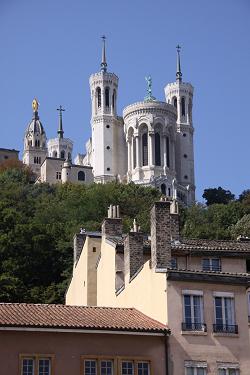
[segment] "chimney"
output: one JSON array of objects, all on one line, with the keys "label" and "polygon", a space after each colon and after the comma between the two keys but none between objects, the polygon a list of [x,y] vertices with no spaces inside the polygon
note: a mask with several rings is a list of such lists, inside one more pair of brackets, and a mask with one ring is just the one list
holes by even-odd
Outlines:
[{"label": "chimney", "polygon": [[144,263],[143,256],[143,233],[139,231],[140,229],[136,222],[136,220],[134,220],[133,227],[126,237],[125,236],[124,247],[124,256],[125,270],[125,274],[129,274],[129,280],[131,279]]},{"label": "chimney", "polygon": [[104,219],[103,223],[102,224],[102,234],[106,236],[122,236],[122,220],[120,217],[120,211],[119,206],[110,205],[109,209],[108,210],[108,217]]},{"label": "chimney", "polygon": [[79,259],[86,239],[86,234],[81,232],[81,233],[76,233],[73,239],[74,253],[74,264],[76,264],[77,263]]},{"label": "chimney", "polygon": [[171,241],[179,241],[179,221],[178,206],[176,201],[171,202],[166,200],[162,200],[155,203],[151,210],[151,258],[152,266],[156,268],[166,268],[171,266]]}]

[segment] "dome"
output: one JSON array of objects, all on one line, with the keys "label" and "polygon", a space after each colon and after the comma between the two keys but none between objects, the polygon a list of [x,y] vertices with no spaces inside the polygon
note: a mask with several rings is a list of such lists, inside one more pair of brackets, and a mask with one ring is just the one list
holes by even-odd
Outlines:
[{"label": "dome", "polygon": [[39,119],[38,113],[36,112],[35,112],[33,117],[26,130],[26,134],[38,134],[43,135],[45,132],[42,124]]}]

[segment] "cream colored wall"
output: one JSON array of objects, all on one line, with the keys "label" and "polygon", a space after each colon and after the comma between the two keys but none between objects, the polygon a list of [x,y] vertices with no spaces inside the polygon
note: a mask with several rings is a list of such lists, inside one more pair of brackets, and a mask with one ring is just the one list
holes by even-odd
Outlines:
[{"label": "cream colored wall", "polygon": [[[222,271],[225,272],[231,272],[242,273],[246,272],[246,261],[245,259],[221,257],[221,263]],[[188,269],[193,270],[202,270],[202,259],[207,258],[216,258],[216,255],[215,257],[207,256],[203,256],[199,257],[195,256],[193,257],[188,257]],[[187,268],[186,263],[186,257],[183,257],[177,256],[177,267],[180,269],[185,269]]]},{"label": "cream colored wall", "polygon": [[[97,301],[96,296],[96,287],[97,289],[96,280],[97,276],[95,266],[100,253],[100,247],[101,241],[100,239],[87,237],[85,242],[83,248],[82,252],[76,266],[74,264],[73,271],[73,275],[68,289],[66,295],[66,305],[96,305]],[[93,247],[96,247],[96,252],[93,252]]]},{"label": "cream colored wall", "polygon": [[[249,375],[250,361],[250,345],[247,316],[247,306],[246,291],[244,286],[240,286],[220,285],[203,283],[168,281],[167,286],[167,321],[172,333],[169,339],[169,353],[170,375],[180,375],[184,374],[184,360],[206,361],[208,365],[208,375],[217,375],[216,361],[223,362],[240,363],[241,375]],[[214,321],[214,306],[213,293],[214,291],[234,293],[235,299],[236,319],[239,329],[239,335],[225,335],[213,334],[212,329]],[[197,334],[193,333],[181,334],[181,324],[183,321],[183,315],[182,290],[186,289],[203,291],[204,311],[204,321],[207,325],[207,333],[200,332]]]},{"label": "cream colored wall", "polygon": [[51,184],[56,183],[61,183],[61,180],[57,180],[56,177],[56,172],[61,172],[62,170],[63,163],[64,161],[60,159],[45,159],[45,160],[41,167],[41,182],[46,182]]},{"label": "cream colored wall", "polygon": [[101,257],[98,265],[97,274],[97,286],[98,284],[97,293],[97,306],[116,306],[115,285],[115,248],[107,243],[106,243],[104,235],[102,238]]},{"label": "cream colored wall", "polygon": [[[123,307],[134,307],[141,311],[145,314],[165,324],[167,319],[166,298],[166,273],[157,273],[149,267],[150,261],[147,261],[144,265],[143,269],[139,272],[137,276],[130,282],[126,283],[125,288],[116,298],[116,306]],[[125,279],[127,282],[127,275],[125,275]]]}]

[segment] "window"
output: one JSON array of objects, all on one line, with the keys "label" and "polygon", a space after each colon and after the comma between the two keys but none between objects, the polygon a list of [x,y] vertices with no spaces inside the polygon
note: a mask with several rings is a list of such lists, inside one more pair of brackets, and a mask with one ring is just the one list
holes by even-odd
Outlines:
[{"label": "window", "polygon": [[71,153],[69,151],[68,156],[68,160],[72,161],[71,160]]},{"label": "window", "polygon": [[177,269],[177,258],[176,257],[172,257],[171,260],[171,268],[176,269]]},{"label": "window", "polygon": [[205,362],[186,361],[185,362],[185,375],[206,375],[207,373],[207,366],[206,362]]},{"label": "window", "polygon": [[181,99],[181,115],[184,116],[185,116],[185,99],[183,96]]},{"label": "window", "polygon": [[142,359],[139,360],[135,358],[127,358],[125,359],[116,357],[114,358],[97,357],[91,356],[88,357],[82,356],[82,370],[81,375],[126,375],[151,375],[151,370],[150,361]]},{"label": "window", "polygon": [[156,166],[160,166],[161,164],[161,152],[160,135],[159,133],[155,133],[155,164]]},{"label": "window", "polygon": [[175,96],[173,99],[173,104],[176,109],[177,107],[177,99]]},{"label": "window", "polygon": [[106,125],[106,128],[110,128],[110,125]]},{"label": "window", "polygon": [[147,362],[138,362],[138,375],[148,375],[150,374],[149,363]]},{"label": "window", "polygon": [[167,167],[170,167],[170,148],[169,137],[166,137],[166,159]]},{"label": "window", "polygon": [[221,262],[219,258],[206,258],[202,260],[202,267],[203,271],[221,271]]},{"label": "window", "polygon": [[97,373],[97,367],[96,360],[90,360],[86,359],[84,362],[84,374],[89,375],[96,375]]},{"label": "window", "polygon": [[217,295],[222,293],[220,293],[215,293],[214,299],[215,309],[215,317],[214,332],[233,333],[238,333],[238,327],[235,323],[235,316],[234,297],[230,295],[231,296],[221,296]]},{"label": "window", "polygon": [[108,86],[105,90],[105,103],[106,107],[109,107],[109,90]]},{"label": "window", "polygon": [[110,146],[107,146],[106,149],[109,150],[110,150]]},{"label": "window", "polygon": [[218,366],[218,375],[239,375],[239,364],[235,363],[219,363]]},{"label": "window", "polygon": [[79,171],[78,174],[78,181],[85,181],[85,173],[83,171]]},{"label": "window", "polygon": [[184,321],[182,324],[182,330],[185,331],[191,331],[195,330],[202,331],[206,331],[206,326],[203,322],[203,296],[200,294],[203,292],[188,291],[184,291],[183,294],[183,300],[184,306],[183,310],[184,316]]},{"label": "window", "polygon": [[185,157],[183,158],[187,158],[187,154],[182,155]]},{"label": "window", "polygon": [[188,108],[189,121],[192,121],[192,101],[193,100],[189,99]]},{"label": "window", "polygon": [[63,151],[65,150],[61,151],[61,154],[60,156],[63,160],[65,157],[65,151]]},{"label": "window", "polygon": [[164,195],[166,195],[166,185],[165,184],[161,184],[161,193]]},{"label": "window", "polygon": [[61,172],[56,172],[56,178],[57,180],[61,180]]},{"label": "window", "polygon": [[133,139],[133,167],[135,170],[136,166],[136,142],[134,137]]},{"label": "window", "polygon": [[114,89],[112,97],[112,106],[114,110],[115,108],[116,94],[116,90]]},{"label": "window", "polygon": [[100,363],[100,375],[113,375],[113,361],[109,360],[101,360]]},{"label": "window", "polygon": [[134,375],[134,365],[132,361],[122,361],[121,366],[121,374],[124,375]]},{"label": "window", "polygon": [[147,133],[144,133],[142,136],[142,156],[143,166],[147,166],[148,164],[148,137]]},{"label": "window", "polygon": [[97,93],[97,105],[99,109],[101,106],[101,89],[99,86],[96,91]]},{"label": "window", "polygon": [[188,179],[188,176],[186,175],[185,174],[184,179]]},{"label": "window", "polygon": [[111,168],[107,167],[107,171],[110,171],[110,169]]},{"label": "window", "polygon": [[21,361],[21,365],[20,367],[21,371],[21,375],[51,375],[52,373],[52,363],[53,357],[51,356],[47,356],[33,355],[29,356],[24,355],[20,357]]}]

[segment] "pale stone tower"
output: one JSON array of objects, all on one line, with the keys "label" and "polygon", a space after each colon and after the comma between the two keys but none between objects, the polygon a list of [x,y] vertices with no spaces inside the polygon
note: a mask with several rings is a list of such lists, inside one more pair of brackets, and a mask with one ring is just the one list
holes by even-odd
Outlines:
[{"label": "pale stone tower", "polygon": [[46,139],[46,134],[44,130],[43,126],[39,118],[38,111],[39,104],[36,98],[32,101],[33,117],[27,128],[25,132],[24,141],[23,163],[31,167],[32,171],[38,176],[40,176],[40,167],[44,160],[47,154]]},{"label": "pale stone tower", "polygon": [[92,134],[92,161],[94,181],[102,183],[117,179],[122,179],[126,172],[126,160],[127,154],[126,150],[125,137],[123,131],[123,120],[117,116],[117,104],[118,82],[118,77],[113,73],[107,72],[107,68],[105,44],[105,36],[103,39],[102,59],[100,72],[90,75],[90,85],[92,105],[92,116],[91,120]]},{"label": "pale stone tower", "polygon": [[177,110],[177,115],[176,130],[177,134],[176,141],[176,176],[179,185],[183,186],[185,190],[178,188],[177,195],[182,200],[186,200],[187,205],[195,201],[195,190],[194,167],[193,135],[194,131],[192,119],[193,91],[193,86],[189,83],[182,82],[182,76],[180,60],[180,46],[177,46],[177,63],[176,82],[168,84],[165,88],[166,101],[174,106]]},{"label": "pale stone tower", "polygon": [[65,159],[71,160],[72,158],[73,143],[70,139],[66,138],[64,138],[64,134],[62,120],[62,112],[65,111],[62,107],[61,104],[60,106],[57,110],[59,111],[59,124],[57,134],[58,132],[58,137],[53,139],[48,140],[48,156],[51,157]]}]

